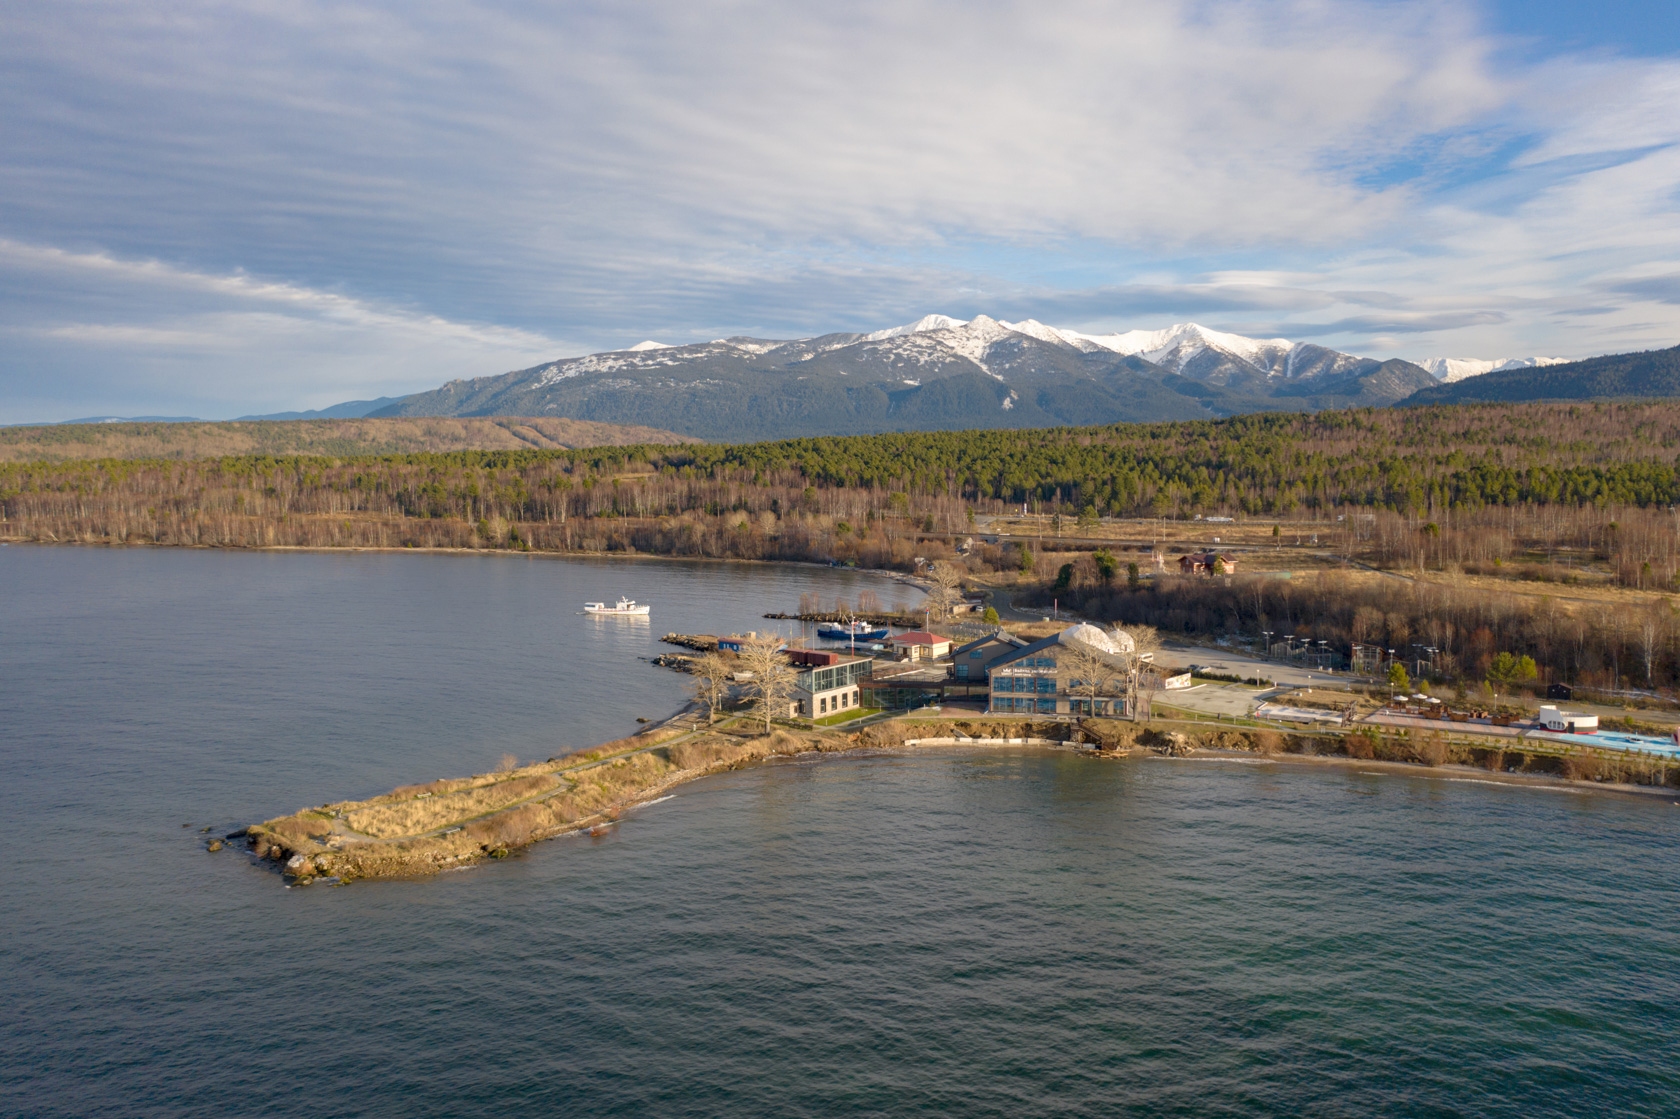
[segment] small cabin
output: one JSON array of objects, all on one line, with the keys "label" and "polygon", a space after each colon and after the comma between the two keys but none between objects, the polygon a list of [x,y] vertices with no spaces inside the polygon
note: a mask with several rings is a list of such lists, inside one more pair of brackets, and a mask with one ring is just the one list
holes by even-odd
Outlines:
[{"label": "small cabin", "polygon": [[952,643],[949,639],[924,631],[911,631],[892,637],[890,642],[894,652],[910,660],[935,660],[951,655]]},{"label": "small cabin", "polygon": [[720,651],[741,654],[747,646],[764,641],[775,641],[779,651],[788,649],[786,642],[769,635],[761,636],[756,632],[750,632],[746,635],[734,634],[719,638],[717,647]]},{"label": "small cabin", "polygon": [[1180,571],[1185,574],[1233,574],[1236,570],[1236,560],[1228,555],[1211,551],[1203,553],[1192,553],[1179,558]]},{"label": "small cabin", "polygon": [[1572,686],[1561,683],[1552,683],[1547,689],[1546,697],[1553,700],[1570,701],[1572,697]]}]

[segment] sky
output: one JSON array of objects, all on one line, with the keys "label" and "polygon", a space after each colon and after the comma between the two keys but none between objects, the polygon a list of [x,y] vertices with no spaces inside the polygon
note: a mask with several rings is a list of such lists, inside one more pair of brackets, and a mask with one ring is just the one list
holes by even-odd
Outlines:
[{"label": "sky", "polygon": [[1374,357],[1576,357],[1680,344],[1680,4],[1649,2],[1362,0],[944,0],[456,2],[0,0],[0,424],[100,415],[239,416],[397,394],[651,339],[673,344],[743,334],[773,338],[876,329],[934,314],[1024,319],[1097,333],[1193,321],[1236,333],[1303,340]]}]

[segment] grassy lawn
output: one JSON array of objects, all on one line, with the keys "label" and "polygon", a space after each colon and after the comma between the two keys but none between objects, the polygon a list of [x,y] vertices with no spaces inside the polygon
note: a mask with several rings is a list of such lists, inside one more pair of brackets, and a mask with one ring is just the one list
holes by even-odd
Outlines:
[{"label": "grassy lawn", "polygon": [[860,707],[814,720],[811,725],[821,727],[830,727],[846,723],[858,719],[878,714],[882,709]]}]

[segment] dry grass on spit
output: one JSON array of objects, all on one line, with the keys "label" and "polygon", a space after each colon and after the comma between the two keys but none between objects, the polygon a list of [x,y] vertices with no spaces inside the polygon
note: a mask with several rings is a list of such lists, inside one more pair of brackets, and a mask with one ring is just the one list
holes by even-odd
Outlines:
[{"label": "dry grass on spit", "polygon": [[652,731],[586,748],[563,757],[559,760],[566,765],[574,765],[596,760],[632,750],[640,750],[684,733],[680,728],[663,728]]},{"label": "dry grass on spit", "polygon": [[513,778],[529,776],[552,772],[557,766],[552,762],[542,762],[520,767],[512,767],[464,778],[445,778],[426,783],[398,787],[390,793],[358,802],[347,802],[331,806],[341,810],[352,811],[358,808],[407,800],[428,794],[434,796],[484,787]]},{"label": "dry grass on spit", "polygon": [[650,752],[617,759],[600,766],[572,773],[574,785],[571,795],[575,798],[600,797],[603,804],[635,793],[664,778],[673,767],[656,753]]},{"label": "dry grass on spit", "polygon": [[500,780],[493,779],[462,790],[415,799],[376,804],[348,812],[345,819],[350,827],[364,834],[383,839],[423,833],[493,811],[500,807],[556,788],[561,780],[551,773],[535,773],[530,775]]},{"label": "dry grass on spit", "polygon": [[667,752],[673,765],[682,770],[721,768],[774,755],[798,753],[812,748],[812,743],[785,730],[777,729],[771,735],[745,740],[719,735],[714,735],[679,743],[669,748]]},{"label": "dry grass on spit", "polygon": [[[252,829],[260,857],[266,856],[268,847],[272,845],[294,851],[313,852],[325,849],[324,842],[332,830],[332,814],[309,810],[289,816],[269,820]],[[273,844],[269,836],[281,842]]]}]

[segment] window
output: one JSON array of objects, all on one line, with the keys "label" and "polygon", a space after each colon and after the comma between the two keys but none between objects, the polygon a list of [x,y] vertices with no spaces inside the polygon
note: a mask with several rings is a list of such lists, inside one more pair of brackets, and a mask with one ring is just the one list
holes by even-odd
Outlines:
[{"label": "window", "polygon": [[969,656],[972,659],[979,659],[982,655],[982,650],[977,649],[970,651]]},{"label": "window", "polygon": [[828,700],[824,698],[820,700],[820,708],[821,712],[826,713],[828,708]]}]

